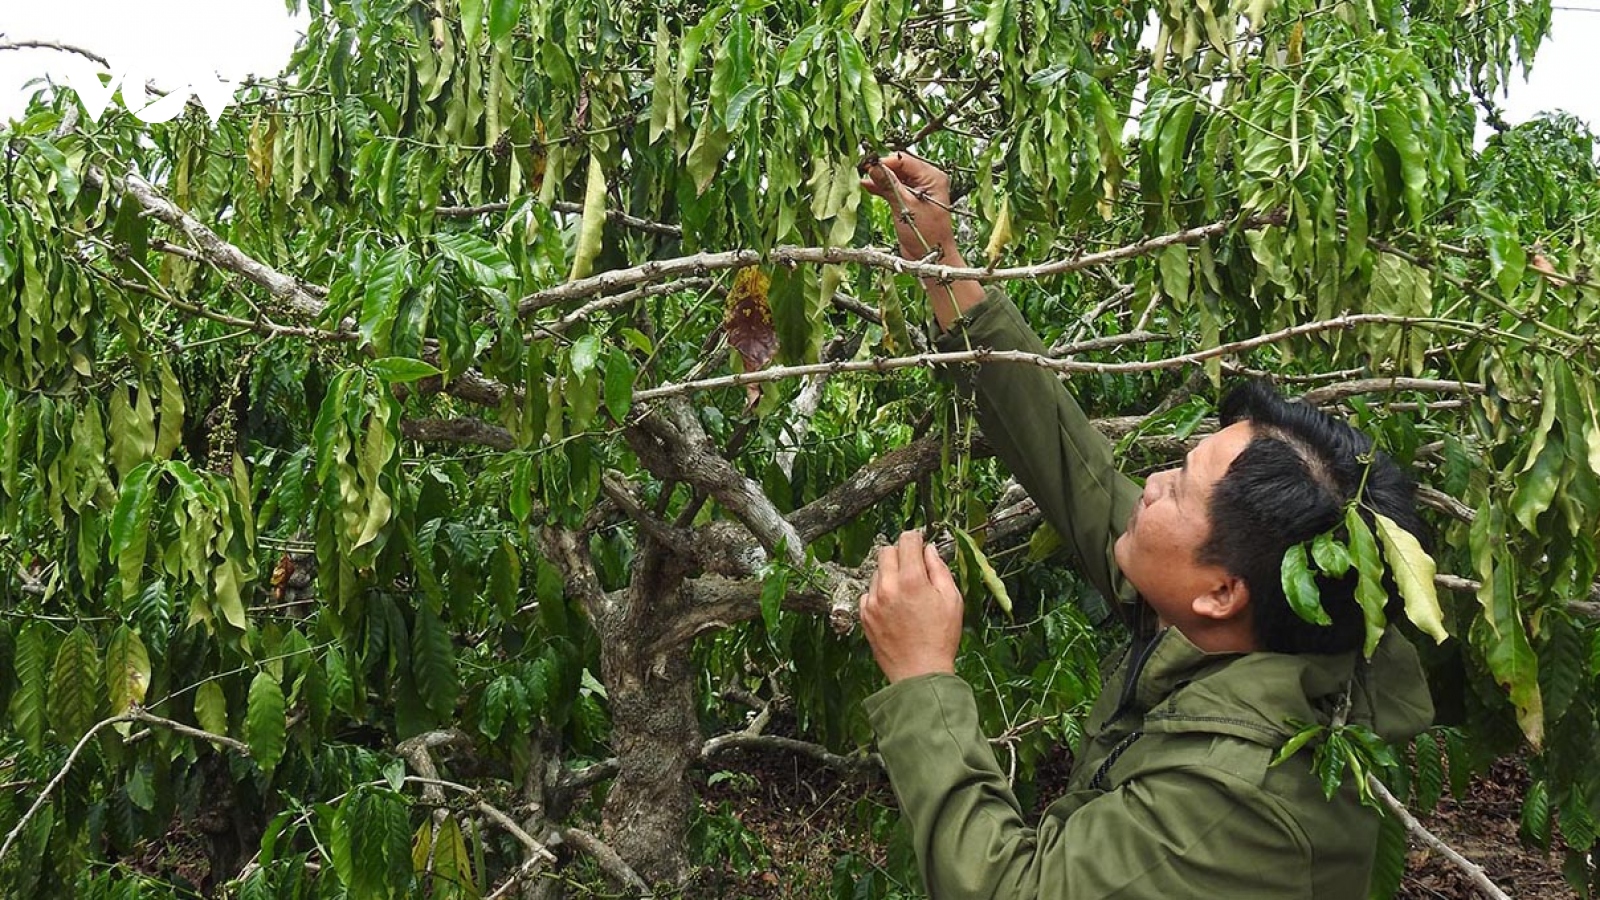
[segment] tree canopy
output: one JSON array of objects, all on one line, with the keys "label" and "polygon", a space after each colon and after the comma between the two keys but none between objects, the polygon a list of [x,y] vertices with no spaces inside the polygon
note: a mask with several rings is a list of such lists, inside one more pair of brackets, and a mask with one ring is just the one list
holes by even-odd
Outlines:
[{"label": "tree canopy", "polygon": [[[1600,173],[1589,128],[1558,114],[1512,128],[1498,122],[1494,94],[1527,66],[1550,27],[1550,0],[1252,0],[1248,2],[800,0],[306,0],[310,28],[282,77],[250,83],[214,124],[200,106],[153,125],[116,106],[90,122],[71,92],[41,87],[25,118],[0,129],[0,708],[0,883],[19,896],[473,897],[693,888],[695,867],[721,854],[694,796],[723,753],[761,745],[857,773],[874,770],[859,701],[880,684],[853,618],[872,550],[885,534],[927,525],[956,564],[970,603],[960,665],[1022,783],[1052,745],[1072,746],[1110,633],[1102,600],[1050,558],[1057,540],[992,460],[964,402],[937,370],[981,355],[931,353],[919,274],[1002,284],[1051,346],[1050,356],[990,362],[1057,368],[1137,473],[1170,464],[1210,428],[1223,383],[1254,376],[1350,418],[1417,475],[1437,539],[1432,561],[1401,547],[1313,545],[1284,567],[1385,566],[1413,593],[1438,591],[1440,644],[1406,621],[1433,673],[1441,725],[1401,749],[1342,732],[1313,736],[1328,783],[1372,772],[1420,808],[1496,756],[1526,752],[1533,773],[1523,837],[1547,848],[1559,823],[1574,884],[1591,884],[1600,795],[1597,743],[1600,493]],[[905,148],[953,172],[963,239],[983,268],[954,271],[891,253],[893,210],[858,189],[862,162]],[[898,896],[913,874],[861,865],[844,874],[854,896]],[[1375,895],[1399,882],[1403,831],[1388,828]],[[1480,113],[1499,129],[1475,146]]]}]

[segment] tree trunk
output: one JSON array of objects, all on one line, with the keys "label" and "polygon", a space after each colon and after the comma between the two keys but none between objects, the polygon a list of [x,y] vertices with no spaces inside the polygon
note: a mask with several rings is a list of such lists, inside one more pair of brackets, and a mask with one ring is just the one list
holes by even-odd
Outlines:
[{"label": "tree trunk", "polygon": [[612,743],[620,768],[606,796],[602,825],[606,841],[647,883],[681,887],[688,880],[687,832],[695,798],[687,773],[698,757],[702,742],[687,647],[677,646],[662,654],[651,645],[679,613],[684,569],[666,548],[648,539],[641,541],[623,603],[609,609],[600,630],[602,676],[607,687],[612,717]]},{"label": "tree trunk", "polygon": [[603,653],[603,668],[612,710],[613,743],[620,769],[607,794],[602,822],[608,844],[648,883],[681,886],[688,878],[687,832],[695,798],[686,773],[698,756],[701,740],[687,653],[679,648],[657,666],[634,651],[637,645],[630,641],[626,647],[614,647]]}]

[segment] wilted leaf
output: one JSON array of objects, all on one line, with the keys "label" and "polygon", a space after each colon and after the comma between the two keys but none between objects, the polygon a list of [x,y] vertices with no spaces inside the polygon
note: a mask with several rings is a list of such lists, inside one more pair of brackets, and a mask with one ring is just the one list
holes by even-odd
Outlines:
[{"label": "wilted leaf", "polygon": [[950,530],[966,556],[977,566],[981,580],[992,596],[996,603],[1007,616],[1011,615],[1013,607],[1011,599],[1003,582],[973,537],[964,530],[952,526]]},{"label": "wilted leaf", "polygon": [[1383,514],[1375,514],[1378,536],[1405,605],[1407,615],[1418,628],[1441,644],[1448,636],[1444,626],[1434,581],[1436,566],[1434,560],[1421,546],[1416,537]]},{"label": "wilted leaf", "polygon": [[758,267],[747,267],[738,272],[726,303],[724,329],[730,346],[738,352],[744,372],[756,371],[766,367],[776,355],[779,344],[768,299],[770,278]]}]

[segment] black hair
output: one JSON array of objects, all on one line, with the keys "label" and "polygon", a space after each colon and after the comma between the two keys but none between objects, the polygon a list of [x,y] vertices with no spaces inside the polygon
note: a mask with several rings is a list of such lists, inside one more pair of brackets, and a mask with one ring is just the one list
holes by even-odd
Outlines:
[{"label": "black hair", "polygon": [[[1415,506],[1416,485],[1385,452],[1374,452],[1372,439],[1345,422],[1306,404],[1287,401],[1263,381],[1251,380],[1228,392],[1219,413],[1223,426],[1248,420],[1253,437],[1214,487],[1209,502],[1210,534],[1198,552],[1200,562],[1215,565],[1242,579],[1248,588],[1253,631],[1262,650],[1287,653],[1339,653],[1361,648],[1364,636],[1363,616],[1355,595],[1357,577],[1353,568],[1342,578],[1317,575],[1321,601],[1333,624],[1322,627],[1302,619],[1289,605],[1281,584],[1281,564],[1287,549],[1329,530],[1341,541],[1349,540],[1343,523],[1346,506],[1359,489],[1361,514],[1372,527],[1371,509],[1383,514],[1414,535],[1426,550],[1432,544]],[[1393,580],[1386,575],[1383,583],[1390,598],[1386,610],[1391,622],[1400,608]]]}]

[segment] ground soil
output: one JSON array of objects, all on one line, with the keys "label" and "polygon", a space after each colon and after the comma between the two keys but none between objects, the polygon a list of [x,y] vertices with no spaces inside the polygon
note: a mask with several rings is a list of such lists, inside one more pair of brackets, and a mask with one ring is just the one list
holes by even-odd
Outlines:
[{"label": "ground soil", "polygon": [[[885,865],[888,848],[868,835],[860,820],[863,799],[892,811],[896,801],[884,778],[845,778],[809,760],[779,751],[736,753],[719,759],[719,770],[729,773],[703,790],[705,809],[736,817],[761,844],[769,858],[763,866],[740,874],[729,865],[702,870],[695,896],[746,897],[756,900],[831,896],[828,885],[835,861],[847,853]],[[1551,854],[1523,846],[1517,837],[1521,800],[1529,781],[1525,770],[1516,760],[1506,760],[1472,781],[1468,795],[1459,801],[1446,797],[1431,814],[1421,818],[1425,826],[1458,852],[1483,867],[1489,878],[1514,900],[1579,900],[1561,876],[1562,847],[1559,837]],[[1398,900],[1479,900],[1480,896],[1466,876],[1438,854],[1414,840]],[[1051,760],[1041,765],[1038,776],[1043,781],[1065,780],[1065,760]],[[1040,806],[1056,792],[1041,790]]]}]

